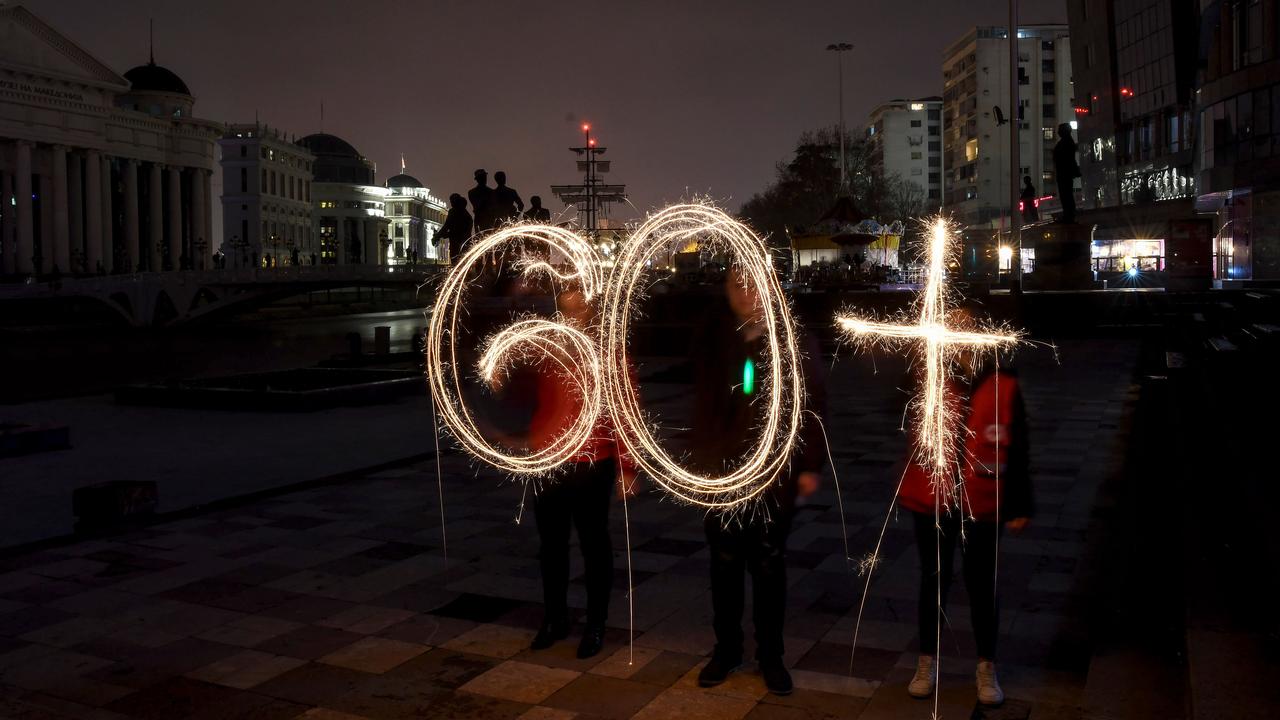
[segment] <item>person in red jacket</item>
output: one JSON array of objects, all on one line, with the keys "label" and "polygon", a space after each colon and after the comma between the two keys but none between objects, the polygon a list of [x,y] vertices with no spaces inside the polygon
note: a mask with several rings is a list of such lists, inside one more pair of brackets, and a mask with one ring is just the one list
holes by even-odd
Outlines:
[{"label": "person in red jacket", "polygon": [[[960,446],[955,476],[934,481],[915,455],[909,461],[899,493],[900,506],[911,513],[921,566],[918,618],[921,652],[908,692],[916,698],[927,698],[934,692],[937,678],[938,623],[944,611],[951,579],[956,546],[960,547],[978,655],[976,679],[979,702],[986,705],[1000,705],[1004,698],[995,670],[998,611],[996,591],[996,565],[1001,523],[1015,533],[1027,527],[1032,511],[1027,419],[1016,373],[1003,367],[979,368],[976,354],[966,351],[958,355],[951,388],[964,422],[956,440]],[[955,482],[962,484],[959,509],[947,489]]]},{"label": "person in red jacket", "polygon": [[[603,647],[606,619],[614,576],[612,547],[608,526],[610,504],[615,493],[615,483],[621,478],[624,487],[630,487],[636,472],[607,418],[603,418],[576,458],[535,489],[534,511],[541,544],[539,555],[544,597],[544,619],[530,647],[535,650],[545,649],[568,636],[570,626],[567,601],[570,568],[569,547],[571,528],[576,526],[585,566],[587,609],[585,627],[577,652],[579,659],[597,655]],[[555,362],[545,361],[537,374],[536,401],[527,444],[534,449],[547,446],[573,422],[582,408],[582,398]],[[578,289],[569,289],[557,295],[558,308],[565,317],[585,327],[591,322],[595,313]]]}]

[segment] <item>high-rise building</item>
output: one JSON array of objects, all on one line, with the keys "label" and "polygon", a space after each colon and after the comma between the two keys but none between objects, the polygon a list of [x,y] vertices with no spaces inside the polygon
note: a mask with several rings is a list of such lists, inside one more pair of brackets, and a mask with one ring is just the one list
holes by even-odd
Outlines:
[{"label": "high-rise building", "polygon": [[221,124],[193,117],[194,97],[182,79],[153,59],[120,75],[21,4],[0,4],[0,181],[0,274],[135,272],[205,268],[213,248],[210,179],[215,163],[215,141],[222,133]]},{"label": "high-rise building", "polygon": [[312,253],[317,253],[311,195],[313,154],[286,139],[280,131],[255,123],[230,125],[220,142],[223,177],[222,199],[224,238],[222,250],[230,267],[278,266],[310,263]]},{"label": "high-rise building", "polygon": [[386,183],[389,194],[386,199],[386,216],[388,220],[390,242],[387,260],[389,264],[405,264],[426,260],[443,261],[448,252],[447,243],[433,243],[435,234],[443,224],[446,212],[445,202],[434,195],[416,178],[405,173],[402,165],[402,172],[388,179]]},{"label": "high-rise building", "polygon": [[881,104],[870,113],[866,128],[866,135],[871,148],[872,161],[884,177],[898,176],[903,180],[919,187],[926,207],[936,210],[941,207],[943,182],[942,113],[942,98],[936,96],[910,100],[895,100]]},{"label": "high-rise building", "polygon": [[[967,226],[998,228],[1009,218],[1011,192],[1029,175],[1041,196],[1057,194],[1052,158],[1059,123],[1074,122],[1071,56],[1066,25],[1023,25],[1017,31],[1019,106],[1011,109],[1009,99],[1009,50],[1006,27],[975,27],[945,49],[943,67],[943,125],[944,207]],[[1018,122],[1020,170],[1016,177],[1009,177],[1009,134],[1005,122]]]},{"label": "high-rise building", "polygon": [[1193,110],[1198,50],[1196,0],[1083,0],[1068,4],[1077,94],[1074,112],[1079,124],[1078,140],[1084,190],[1080,205],[1084,209],[1141,205],[1193,195],[1194,130]]},{"label": "high-rise building", "polygon": [[1205,63],[1199,91],[1199,123],[1200,137],[1196,210],[1212,214],[1214,276],[1219,282],[1280,279],[1280,80],[1280,38],[1277,29],[1280,18],[1280,3],[1276,0],[1238,0],[1234,2],[1202,3],[1201,36],[1207,40]]}]

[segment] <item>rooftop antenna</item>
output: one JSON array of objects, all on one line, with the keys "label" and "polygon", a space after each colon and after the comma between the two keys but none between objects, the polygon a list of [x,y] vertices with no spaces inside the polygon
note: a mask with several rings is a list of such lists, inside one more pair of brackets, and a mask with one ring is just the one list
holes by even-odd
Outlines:
[{"label": "rooftop antenna", "polygon": [[154,18],[149,18],[149,65],[155,65],[154,56]]},{"label": "rooftop antenna", "polygon": [[400,153],[401,174],[405,174],[406,166],[404,153]]},{"label": "rooftop antenna", "polygon": [[324,103],[321,99],[320,106],[320,132],[324,134]]}]

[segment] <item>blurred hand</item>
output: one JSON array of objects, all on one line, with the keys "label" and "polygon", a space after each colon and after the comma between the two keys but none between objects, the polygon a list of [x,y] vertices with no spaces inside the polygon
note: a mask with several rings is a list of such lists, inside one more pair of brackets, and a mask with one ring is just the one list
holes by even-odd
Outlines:
[{"label": "blurred hand", "polygon": [[629,469],[624,469],[620,471],[620,480],[616,486],[616,494],[619,500],[634,497],[638,491],[639,481],[638,474],[635,470]]},{"label": "blurred hand", "polygon": [[1029,526],[1030,520],[1028,517],[1019,517],[1008,520],[1005,524],[1005,527],[1012,533],[1016,535],[1021,533]]},{"label": "blurred hand", "polygon": [[802,498],[806,498],[817,492],[821,485],[822,477],[820,473],[812,472],[801,472],[797,478],[797,489],[798,497]]}]

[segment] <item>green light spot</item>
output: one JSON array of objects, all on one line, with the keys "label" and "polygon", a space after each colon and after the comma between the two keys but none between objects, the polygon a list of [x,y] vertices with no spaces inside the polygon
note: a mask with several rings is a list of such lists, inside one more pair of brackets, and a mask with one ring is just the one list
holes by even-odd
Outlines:
[{"label": "green light spot", "polygon": [[743,378],[742,386],[744,395],[750,395],[754,393],[755,373],[755,368],[754,361],[749,358],[744,361],[742,374]]}]

